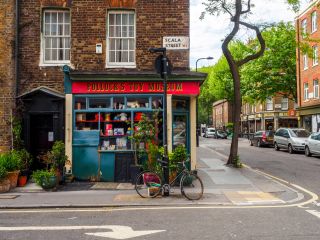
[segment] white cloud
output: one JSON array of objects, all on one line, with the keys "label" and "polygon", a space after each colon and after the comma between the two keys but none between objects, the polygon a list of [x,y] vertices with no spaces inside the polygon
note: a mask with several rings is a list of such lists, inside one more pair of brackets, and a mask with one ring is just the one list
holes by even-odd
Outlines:
[{"label": "white cloud", "polygon": [[[205,19],[201,21],[199,18],[204,8],[202,4],[203,0],[191,0],[190,3],[190,64],[191,68],[195,68],[196,60],[199,58],[211,56],[214,57],[214,60],[202,60],[198,62],[198,67],[212,65],[222,54],[221,47],[222,41],[231,30],[233,25],[230,22],[230,17],[227,15],[223,15],[218,17],[206,15]],[[260,23],[267,22],[272,23],[282,21],[294,21],[295,14],[290,10],[284,0],[254,0],[250,1],[255,5],[252,9],[252,15],[249,17],[249,21],[253,23]],[[237,37],[243,38],[246,33],[242,32]]]}]

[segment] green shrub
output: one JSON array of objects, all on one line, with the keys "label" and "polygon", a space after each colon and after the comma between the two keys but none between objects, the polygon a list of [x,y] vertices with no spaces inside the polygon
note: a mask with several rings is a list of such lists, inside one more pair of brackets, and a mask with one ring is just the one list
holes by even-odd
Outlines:
[{"label": "green shrub", "polygon": [[39,184],[37,185],[41,186],[41,182],[44,181],[48,182],[50,177],[55,176],[55,174],[53,170],[38,170],[34,172],[33,171],[32,177],[36,184]]},{"label": "green shrub", "polygon": [[51,151],[50,151],[47,153],[49,160],[52,164],[54,168],[60,170],[61,172],[64,166],[65,166],[65,162],[66,162],[68,158],[65,154],[65,146],[63,142],[61,141],[55,141]]},{"label": "green shrub", "polygon": [[4,166],[0,166],[0,181],[4,179],[7,175],[7,171]]},{"label": "green shrub", "polygon": [[3,166],[8,172],[13,171],[20,170],[22,165],[22,161],[21,160],[19,151],[15,150],[13,150],[10,152],[1,154],[0,157],[0,166]]}]

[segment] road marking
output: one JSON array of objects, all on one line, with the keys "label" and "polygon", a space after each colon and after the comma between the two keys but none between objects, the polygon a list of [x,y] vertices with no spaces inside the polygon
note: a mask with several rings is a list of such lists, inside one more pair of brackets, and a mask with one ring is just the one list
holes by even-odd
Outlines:
[{"label": "road marking", "polygon": [[306,212],[307,212],[319,218],[320,218],[320,212],[319,212],[315,210],[306,210]]},{"label": "road marking", "polygon": [[85,234],[90,235],[109,238],[118,239],[127,239],[136,237],[146,235],[162,232],[167,231],[165,230],[153,230],[139,231],[135,231],[130,227],[126,226],[114,225],[104,225],[100,226],[38,226],[16,227],[0,227],[0,231],[51,231],[72,230],[105,229],[109,229],[112,231],[108,232],[85,233]]}]

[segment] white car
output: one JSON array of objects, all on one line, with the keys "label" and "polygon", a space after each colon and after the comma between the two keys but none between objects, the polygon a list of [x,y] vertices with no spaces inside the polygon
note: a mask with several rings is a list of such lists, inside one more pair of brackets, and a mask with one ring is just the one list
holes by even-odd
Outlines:
[{"label": "white car", "polygon": [[315,132],[317,133],[312,133],[306,141],[305,150],[305,155],[309,157],[310,156],[312,156],[312,154],[320,154],[320,132]]},{"label": "white car", "polygon": [[205,132],[205,137],[204,135],[205,138],[214,137],[216,136],[216,129],[214,128],[207,128]]},{"label": "white car", "polygon": [[274,147],[277,151],[281,148],[287,149],[290,154],[294,153],[296,151],[305,151],[305,143],[310,134],[307,130],[299,128],[281,128],[276,131],[276,132],[274,136]]}]

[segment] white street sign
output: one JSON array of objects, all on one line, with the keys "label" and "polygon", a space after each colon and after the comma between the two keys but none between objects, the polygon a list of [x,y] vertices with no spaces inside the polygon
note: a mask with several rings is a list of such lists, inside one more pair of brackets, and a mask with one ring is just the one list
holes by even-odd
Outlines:
[{"label": "white street sign", "polygon": [[189,49],[189,37],[181,36],[166,36],[164,37],[163,38],[163,47],[164,47],[168,50],[180,50]]},{"label": "white street sign", "polygon": [[85,233],[85,234],[90,235],[108,238],[117,239],[128,239],[140,236],[152,234],[165,231],[166,230],[153,230],[139,231],[135,231],[130,227],[126,226],[114,225],[104,225],[100,226],[38,226],[16,227],[0,227],[0,231],[46,231],[51,230],[55,231],[60,230],[77,230],[100,229],[109,229],[112,231],[108,232]]}]

